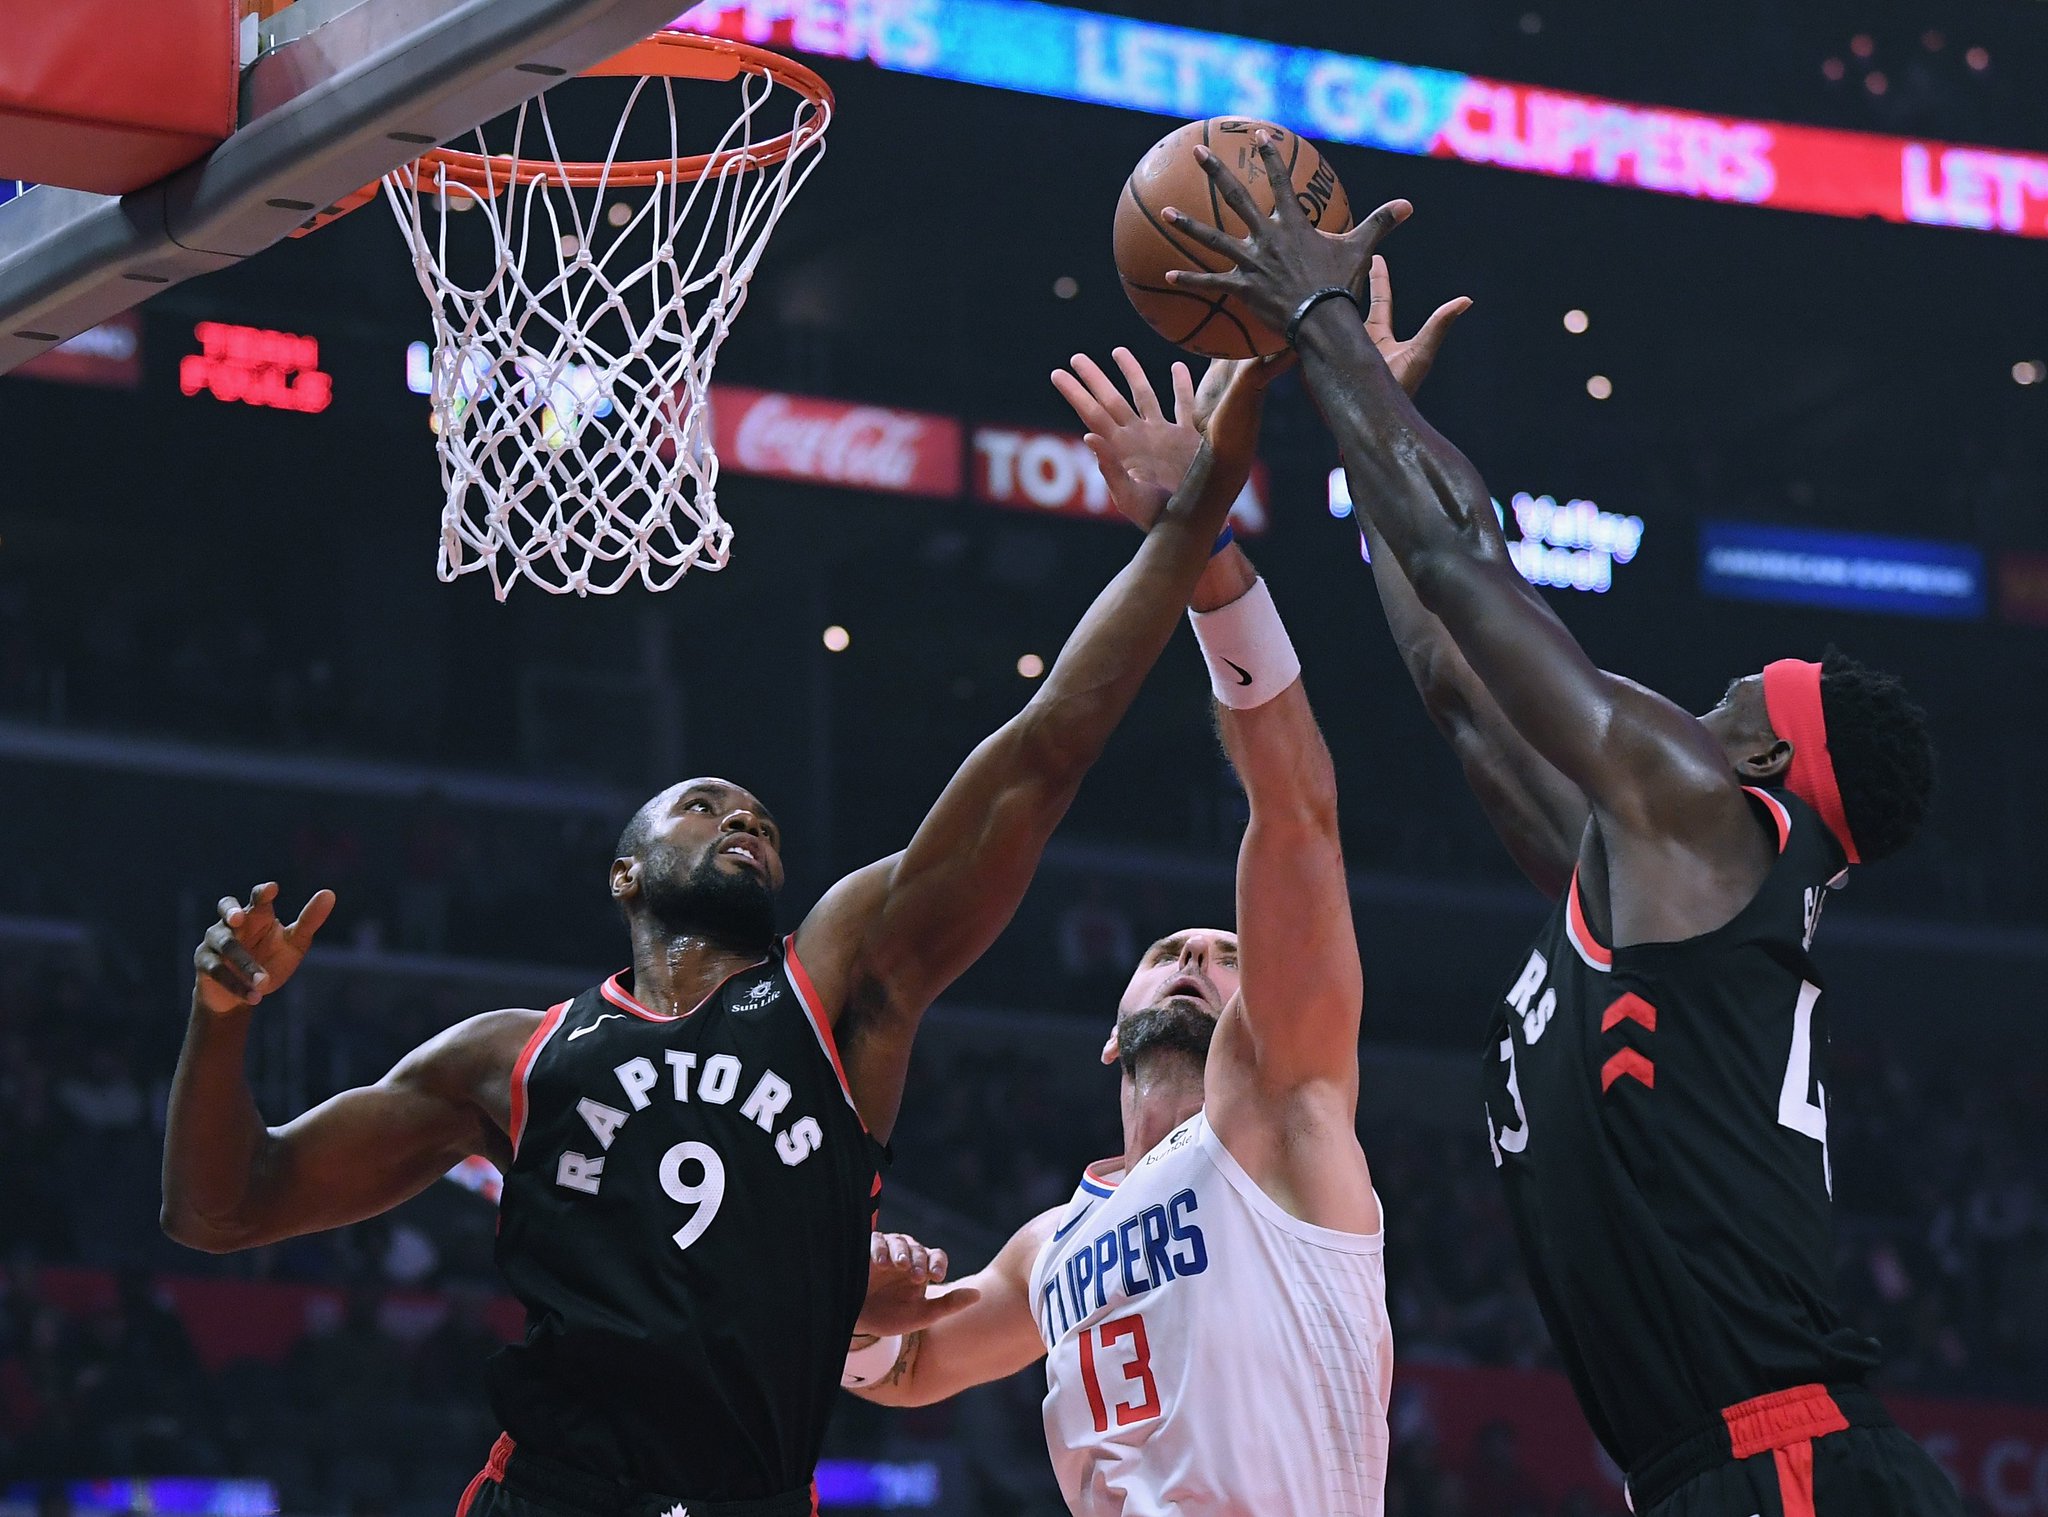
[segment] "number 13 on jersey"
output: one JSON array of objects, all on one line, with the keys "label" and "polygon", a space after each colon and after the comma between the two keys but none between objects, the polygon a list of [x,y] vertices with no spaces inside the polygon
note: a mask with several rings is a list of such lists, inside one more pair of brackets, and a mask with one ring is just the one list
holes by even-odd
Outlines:
[{"label": "number 13 on jersey", "polygon": [[[1113,1423],[1120,1428],[1159,1416],[1161,1407],[1158,1389],[1151,1370],[1149,1345],[1142,1315],[1135,1313],[1103,1322],[1080,1333],[1077,1348],[1084,1387],[1098,1433],[1108,1432]],[[1121,1380],[1111,1377],[1110,1392],[1117,1400],[1106,1400],[1102,1375],[1120,1369]]]}]

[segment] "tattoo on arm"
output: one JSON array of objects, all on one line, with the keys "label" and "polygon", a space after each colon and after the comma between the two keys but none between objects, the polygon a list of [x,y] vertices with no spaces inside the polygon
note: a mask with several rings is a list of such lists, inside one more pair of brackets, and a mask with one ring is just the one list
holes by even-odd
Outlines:
[{"label": "tattoo on arm", "polygon": [[891,1369],[877,1384],[891,1386],[898,1385],[912,1373],[927,1330],[919,1329],[905,1336],[898,1358]]}]

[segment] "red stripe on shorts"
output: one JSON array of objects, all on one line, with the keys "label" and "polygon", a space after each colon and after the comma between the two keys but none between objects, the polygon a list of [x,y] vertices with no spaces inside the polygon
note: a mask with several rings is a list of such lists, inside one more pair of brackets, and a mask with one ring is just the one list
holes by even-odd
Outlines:
[{"label": "red stripe on shorts", "polygon": [[1773,1450],[1784,1517],[1817,1517],[1814,1499],[1813,1474],[1813,1444],[1810,1439]]},{"label": "red stripe on shorts", "polygon": [[509,1434],[501,1433],[490,1452],[486,1466],[468,1483],[458,1505],[456,1517],[466,1517],[477,1495],[486,1481],[501,1482],[515,1444]]},{"label": "red stripe on shorts", "polygon": [[1722,1414],[1729,1431],[1732,1457],[1740,1461],[1768,1451],[1773,1455],[1784,1517],[1815,1517],[1813,1439],[1848,1429],[1848,1420],[1824,1387],[1816,1384],[1790,1388],[1726,1408]]}]

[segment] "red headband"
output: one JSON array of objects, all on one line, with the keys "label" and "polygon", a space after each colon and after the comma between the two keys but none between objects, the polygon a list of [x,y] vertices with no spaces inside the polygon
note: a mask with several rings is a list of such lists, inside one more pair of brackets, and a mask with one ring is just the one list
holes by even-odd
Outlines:
[{"label": "red headband", "polygon": [[1787,775],[1787,787],[1815,810],[1842,848],[1850,864],[1861,864],[1860,856],[1848,826],[1827,741],[1821,693],[1821,664],[1788,659],[1770,663],[1762,673],[1768,717],[1776,736],[1791,743],[1794,751]]}]

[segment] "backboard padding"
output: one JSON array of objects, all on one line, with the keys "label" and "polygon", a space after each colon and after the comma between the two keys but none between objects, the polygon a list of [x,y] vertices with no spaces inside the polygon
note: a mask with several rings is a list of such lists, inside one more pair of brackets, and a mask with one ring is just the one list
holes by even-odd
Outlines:
[{"label": "backboard padding", "polygon": [[213,154],[156,185],[117,199],[40,186],[0,206],[0,373],[174,284],[252,256],[291,235],[311,214],[417,156],[421,149],[467,130],[660,29],[674,14],[676,0],[367,0],[267,52],[244,74],[242,127]]}]

